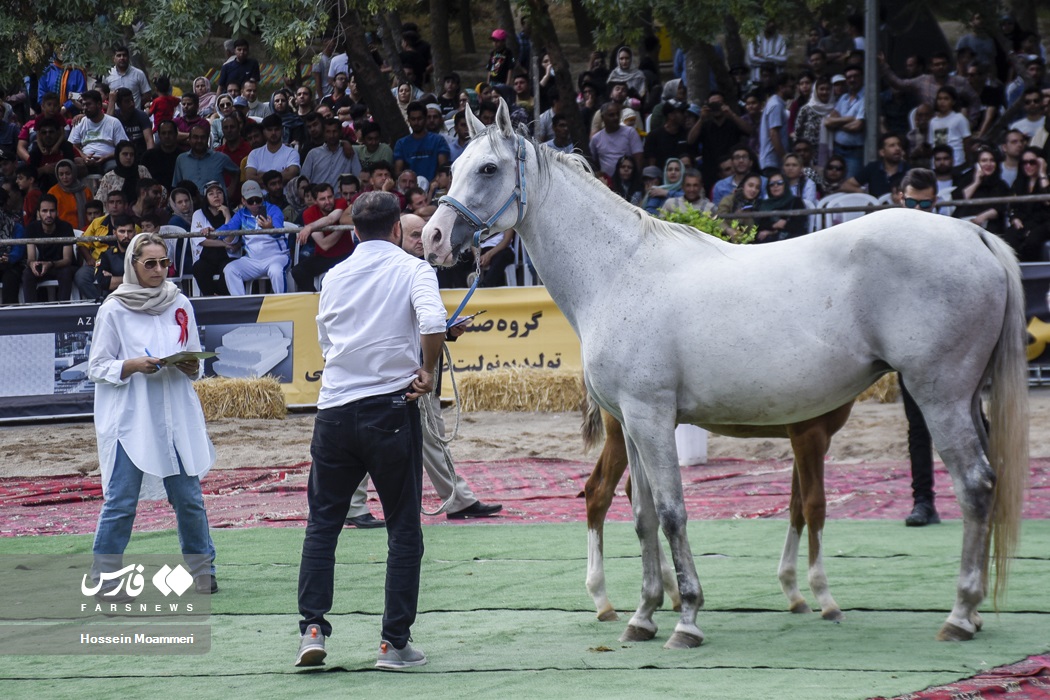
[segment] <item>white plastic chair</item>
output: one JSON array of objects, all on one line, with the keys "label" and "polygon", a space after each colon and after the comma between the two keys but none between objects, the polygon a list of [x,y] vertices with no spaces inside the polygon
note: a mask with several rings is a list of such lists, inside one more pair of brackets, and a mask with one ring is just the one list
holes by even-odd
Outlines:
[{"label": "white plastic chair", "polygon": [[[879,203],[877,199],[865,193],[835,193],[824,198],[817,204],[818,208],[833,208],[851,206],[875,206]],[[866,212],[840,212],[820,215],[822,219],[822,229],[861,217]]]}]

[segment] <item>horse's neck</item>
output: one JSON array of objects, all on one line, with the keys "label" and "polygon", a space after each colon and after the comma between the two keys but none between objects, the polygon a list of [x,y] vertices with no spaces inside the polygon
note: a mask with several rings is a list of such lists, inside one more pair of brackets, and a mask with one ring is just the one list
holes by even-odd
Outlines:
[{"label": "horse's neck", "polygon": [[[528,215],[519,229],[529,254],[545,286],[570,323],[579,332],[579,321],[591,305],[604,297],[609,283],[626,264],[642,233],[635,217],[618,206],[609,207],[604,200],[604,192],[595,193],[590,187],[580,185],[579,179],[586,176],[552,162],[549,170],[551,182],[542,188],[543,200],[530,201]],[[609,191],[610,198],[616,195]]]}]

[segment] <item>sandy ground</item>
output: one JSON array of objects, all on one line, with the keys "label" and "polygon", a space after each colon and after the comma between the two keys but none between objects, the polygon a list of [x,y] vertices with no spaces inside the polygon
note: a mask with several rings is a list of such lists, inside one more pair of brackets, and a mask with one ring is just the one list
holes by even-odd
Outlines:
[{"label": "sandy ground", "polygon": [[[456,460],[496,460],[523,457],[541,457],[591,461],[598,453],[584,454],[579,434],[580,414],[570,413],[523,413],[481,412],[462,415],[458,439],[451,446]],[[1,477],[98,473],[98,463],[93,423],[89,422],[0,426],[0,473]],[[216,468],[252,466],[282,466],[308,461],[313,414],[292,414],[284,420],[220,420],[209,423],[209,431],[218,454]],[[833,440],[828,457],[840,461],[907,460],[906,424],[901,403],[887,404],[865,402],[857,404],[848,423]],[[790,458],[790,445],[786,439],[734,439],[711,435],[708,444],[709,456],[763,460]],[[1031,390],[1031,456],[1050,457],[1050,389]],[[446,410],[447,429],[451,432],[455,413]]]}]

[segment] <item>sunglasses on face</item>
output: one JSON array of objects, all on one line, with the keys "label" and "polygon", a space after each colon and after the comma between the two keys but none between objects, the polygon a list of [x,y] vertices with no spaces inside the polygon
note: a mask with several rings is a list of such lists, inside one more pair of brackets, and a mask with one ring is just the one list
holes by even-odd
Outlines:
[{"label": "sunglasses on face", "polygon": [[784,181],[778,181],[780,180],[776,181],[769,181],[768,186],[773,187],[784,186]]},{"label": "sunglasses on face", "polygon": [[246,199],[246,203],[250,205],[255,205],[263,203],[263,199],[258,197],[255,197]]},{"label": "sunglasses on face", "polygon": [[1021,161],[1023,165],[1028,166],[1034,166],[1038,165],[1038,161],[1033,159],[1026,159]]},{"label": "sunglasses on face", "polygon": [[1042,104],[1042,100],[1038,99],[1026,99],[1023,104],[1030,105],[1037,105]]},{"label": "sunglasses on face", "polygon": [[842,171],[843,167],[842,166],[832,165],[828,165],[827,167],[826,165],[826,170],[833,171]]},{"label": "sunglasses on face", "polygon": [[167,269],[171,264],[170,258],[161,258],[159,259],[153,259],[141,260],[135,261],[140,264],[147,270],[155,270],[158,266],[162,269]]},{"label": "sunglasses on face", "polygon": [[934,199],[917,199],[909,197],[905,198],[906,208],[918,208],[922,210],[930,210],[934,204]]}]

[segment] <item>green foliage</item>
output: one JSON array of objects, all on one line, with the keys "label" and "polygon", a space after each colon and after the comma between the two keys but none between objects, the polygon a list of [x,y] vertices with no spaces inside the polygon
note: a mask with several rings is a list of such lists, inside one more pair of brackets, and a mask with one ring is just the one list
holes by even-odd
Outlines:
[{"label": "green foliage", "polygon": [[715,216],[687,205],[685,211],[672,211],[660,210],[657,217],[672,223],[684,224],[700,231],[729,242],[740,244],[747,244],[753,242],[757,233],[757,227],[742,224],[739,220],[731,220],[725,221]]}]

